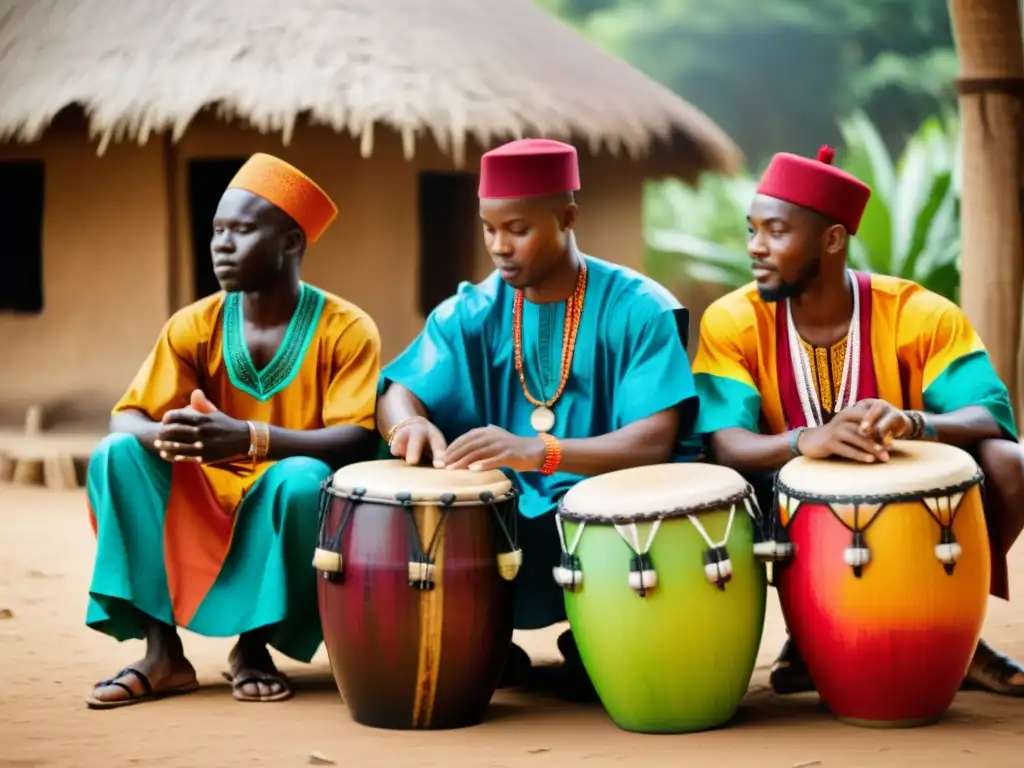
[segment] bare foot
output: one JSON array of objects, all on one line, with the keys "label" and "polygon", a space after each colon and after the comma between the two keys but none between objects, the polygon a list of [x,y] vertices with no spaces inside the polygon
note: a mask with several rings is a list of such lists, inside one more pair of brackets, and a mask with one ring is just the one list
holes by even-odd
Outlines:
[{"label": "bare foot", "polygon": [[293,692],[287,677],[278,671],[265,644],[242,637],[229,654],[230,675],[225,675],[232,684],[234,698],[240,701],[253,702],[268,702],[281,701],[291,697]]},{"label": "bare foot", "polygon": [[145,657],[122,670],[113,678],[98,683],[87,698],[87,704],[93,708],[109,708],[128,705],[172,695],[188,693],[199,688],[194,668],[184,656],[174,658],[165,654]]}]

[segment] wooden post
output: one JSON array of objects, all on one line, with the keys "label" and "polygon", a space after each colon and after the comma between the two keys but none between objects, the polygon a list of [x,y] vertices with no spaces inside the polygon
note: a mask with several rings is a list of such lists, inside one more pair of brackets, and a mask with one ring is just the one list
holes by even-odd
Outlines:
[{"label": "wooden post", "polygon": [[1019,418],[1017,403],[1017,360],[1021,337],[1022,281],[1024,273],[1020,200],[1022,108],[1024,96],[1024,50],[1021,33],[1021,13],[1017,0],[948,0],[961,64],[961,75],[957,84],[961,116],[963,159],[962,228],[962,274],[961,303],[965,313],[988,348],[995,369],[1009,389]]}]

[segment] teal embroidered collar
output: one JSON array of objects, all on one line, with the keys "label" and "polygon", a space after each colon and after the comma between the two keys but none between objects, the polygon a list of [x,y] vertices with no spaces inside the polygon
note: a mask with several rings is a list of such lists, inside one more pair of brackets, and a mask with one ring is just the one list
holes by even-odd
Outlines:
[{"label": "teal embroidered collar", "polygon": [[226,294],[223,309],[223,354],[229,377],[233,386],[260,401],[266,401],[289,385],[297,375],[317,327],[324,302],[323,292],[302,283],[299,299],[283,340],[272,360],[261,370],[256,370],[244,338],[244,320],[242,295],[239,291]]}]

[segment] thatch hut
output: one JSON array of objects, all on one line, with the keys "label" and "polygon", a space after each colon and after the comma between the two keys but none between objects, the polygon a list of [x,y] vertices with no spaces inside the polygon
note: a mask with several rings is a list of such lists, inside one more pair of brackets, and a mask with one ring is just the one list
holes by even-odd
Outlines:
[{"label": "thatch hut", "polygon": [[356,301],[376,318],[389,357],[418,333],[425,314],[463,278],[480,278],[489,268],[476,223],[475,170],[480,152],[501,141],[528,134],[568,139],[580,146],[583,182],[581,240],[593,253],[639,268],[642,258],[641,185],[646,177],[669,173],[692,179],[701,171],[734,172],[742,161],[735,145],[707,116],[637,71],[603,52],[526,0],[301,0],[286,4],[254,0],[0,0],[0,184],[4,201],[4,277],[0,282],[0,404],[19,408],[30,402],[108,405],[124,387],[170,312],[215,289],[208,253],[210,216],[222,189],[239,164],[254,150],[275,152],[313,174],[340,204],[339,220],[306,259],[306,279]]}]

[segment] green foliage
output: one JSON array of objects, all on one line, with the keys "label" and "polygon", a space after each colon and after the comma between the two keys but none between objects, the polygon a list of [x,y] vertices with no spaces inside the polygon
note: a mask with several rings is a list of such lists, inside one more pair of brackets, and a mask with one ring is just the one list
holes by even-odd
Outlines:
[{"label": "green foliage", "polygon": [[838,117],[861,109],[871,117],[889,149],[898,152],[906,138],[924,118],[956,103],[951,84],[957,68],[947,3],[935,0],[707,0],[535,0],[538,4],[567,21],[602,48],[621,57],[705,111],[740,145],[756,169],[775,151],[786,150],[811,155],[821,143],[839,143]]},{"label": "green foliage", "polygon": [[[909,141],[898,163],[894,160],[875,125],[862,113],[856,113],[840,124],[845,149],[836,157],[837,165],[871,185],[873,191],[856,237],[851,240],[850,263],[854,268],[911,279],[954,301],[958,301],[960,267],[959,179],[957,175],[958,137],[956,122],[949,117],[927,119]],[[746,234],[745,215],[757,182],[748,175],[734,180],[705,174],[696,190],[674,181],[647,185],[645,234],[650,272],[661,281],[682,275],[689,279],[736,287],[751,281],[749,258],[745,251]]]}]

